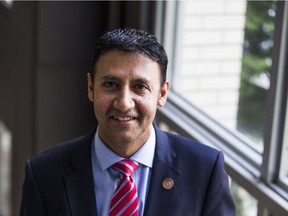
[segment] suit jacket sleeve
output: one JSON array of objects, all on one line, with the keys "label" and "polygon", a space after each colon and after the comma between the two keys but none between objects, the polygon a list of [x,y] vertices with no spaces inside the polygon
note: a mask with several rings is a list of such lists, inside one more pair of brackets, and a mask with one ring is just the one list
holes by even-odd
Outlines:
[{"label": "suit jacket sleeve", "polygon": [[207,191],[206,199],[205,204],[203,211],[203,215],[208,216],[232,216],[236,215],[234,202],[232,197],[231,194],[229,186],[228,177],[224,169],[224,157],[222,152],[219,152],[217,160],[215,164]]},{"label": "suit jacket sleeve", "polygon": [[26,163],[25,170],[25,178],[22,189],[22,199],[20,211],[20,216],[43,216],[45,215],[42,200],[40,194],[40,192],[34,177],[32,169],[30,164],[30,160],[29,159]]}]

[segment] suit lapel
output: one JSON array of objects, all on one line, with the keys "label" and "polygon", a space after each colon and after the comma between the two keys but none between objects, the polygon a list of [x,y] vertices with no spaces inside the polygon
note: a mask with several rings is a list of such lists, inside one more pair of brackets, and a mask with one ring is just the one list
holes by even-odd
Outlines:
[{"label": "suit lapel", "polygon": [[[173,162],[176,157],[176,154],[173,149],[166,134],[161,131],[155,126],[156,132],[156,146],[151,178],[148,196],[146,205],[144,215],[164,215],[167,211],[171,216],[171,212],[175,209],[173,205],[174,202],[177,184],[180,174]],[[172,178],[174,184],[172,188],[163,186],[163,184],[167,179],[171,180]]]},{"label": "suit lapel", "polygon": [[72,216],[83,216],[81,215],[90,216],[97,216],[96,205],[96,200],[95,196],[93,178],[91,160],[91,140],[94,133],[89,133],[84,139],[79,150],[75,152],[71,159],[71,166],[73,170],[72,172],[65,176],[64,181],[66,188],[68,201],[70,208]]}]

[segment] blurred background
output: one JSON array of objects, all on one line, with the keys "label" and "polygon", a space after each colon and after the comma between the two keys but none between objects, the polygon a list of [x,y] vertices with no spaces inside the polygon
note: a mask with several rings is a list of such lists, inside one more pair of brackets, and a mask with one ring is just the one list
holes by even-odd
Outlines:
[{"label": "blurred background", "polygon": [[13,216],[18,215],[21,198],[21,188],[24,176],[24,166],[26,160],[37,153],[57,144],[84,134],[96,123],[91,105],[87,97],[86,74],[89,70],[93,47],[98,36],[105,31],[123,27],[139,28],[155,34],[164,46],[169,56],[168,77],[172,86],[166,107],[157,113],[156,123],[165,130],[184,135],[214,147],[224,152],[226,169],[230,177],[231,188],[237,207],[237,216],[283,216],[288,214],[288,148],[287,85],[288,81],[287,58],[287,1],[208,0],[164,1],[20,1],[0,1],[0,215]]}]

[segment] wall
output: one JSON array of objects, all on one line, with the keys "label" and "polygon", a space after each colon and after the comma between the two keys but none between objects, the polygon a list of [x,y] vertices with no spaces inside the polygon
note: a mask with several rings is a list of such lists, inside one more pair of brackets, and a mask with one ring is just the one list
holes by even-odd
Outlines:
[{"label": "wall", "polygon": [[89,68],[91,52],[96,39],[107,26],[108,3],[104,2],[37,2],[14,2],[9,9],[0,4],[0,119],[12,136],[12,151],[11,184],[10,201],[12,205],[9,210],[11,215],[18,215],[18,210],[21,197],[21,187],[24,175],[24,168],[25,160],[40,151],[65,140],[71,139],[84,133],[95,123],[93,112],[86,95],[86,73]]}]

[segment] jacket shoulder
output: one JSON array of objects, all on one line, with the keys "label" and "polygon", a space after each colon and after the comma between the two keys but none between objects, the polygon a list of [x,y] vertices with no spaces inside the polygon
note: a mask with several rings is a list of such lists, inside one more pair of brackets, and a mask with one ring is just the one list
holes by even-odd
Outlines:
[{"label": "jacket shoulder", "polygon": [[[156,141],[157,139],[156,148],[156,156],[164,160],[168,159],[177,167],[185,173],[192,176],[201,173],[205,175],[209,175],[213,170],[216,164],[222,165],[224,161],[223,153],[216,149],[198,142],[194,140],[175,134],[160,130],[160,129],[156,127]],[[201,172],[205,168],[206,172]],[[210,177],[206,176],[205,179]]]},{"label": "jacket shoulder", "polygon": [[177,134],[173,134],[168,132],[164,132],[163,130],[163,132],[169,141],[169,143],[176,152],[181,152],[181,154],[183,154],[187,153],[188,155],[192,154],[195,156],[203,157],[205,158],[209,156],[212,156],[217,157],[220,151],[212,147],[207,145],[183,136]]}]

